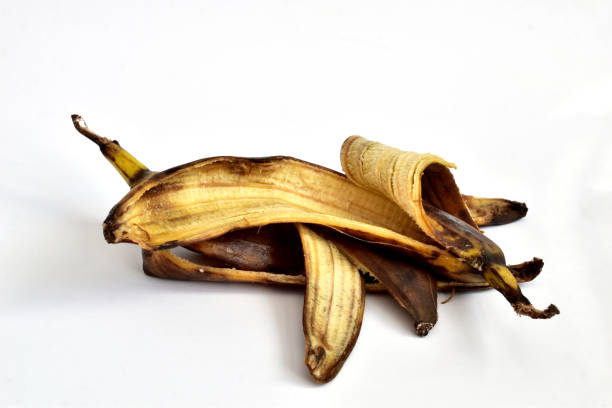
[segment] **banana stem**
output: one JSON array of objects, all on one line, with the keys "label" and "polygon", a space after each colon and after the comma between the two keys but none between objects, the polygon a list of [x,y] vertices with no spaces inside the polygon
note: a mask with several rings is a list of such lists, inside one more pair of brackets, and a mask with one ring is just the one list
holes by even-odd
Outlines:
[{"label": "banana stem", "polygon": [[530,303],[517,302],[519,303],[513,304],[514,309],[518,315],[525,315],[530,317],[534,319],[548,319],[560,313],[558,308],[554,304],[550,304],[546,309],[542,310],[536,308]]},{"label": "banana stem", "polygon": [[550,304],[546,309],[542,310],[535,308],[527,298],[522,293],[518,285],[516,278],[507,267],[500,265],[488,265],[483,274],[484,278],[509,301],[518,315],[523,315],[528,316],[534,319],[548,319],[560,313],[559,309],[554,304]]},{"label": "banana stem", "polygon": [[109,139],[101,136],[90,130],[87,125],[85,121],[81,116],[77,114],[73,114],[71,117],[74,125],[77,131],[95,143],[99,146],[102,146],[108,144],[113,142]]},{"label": "banana stem", "polygon": [[118,144],[120,143],[101,136],[90,130],[85,121],[80,115],[75,114],[71,115],[73,124],[77,131],[98,145],[102,153],[121,175],[131,188],[144,178],[152,172]]}]

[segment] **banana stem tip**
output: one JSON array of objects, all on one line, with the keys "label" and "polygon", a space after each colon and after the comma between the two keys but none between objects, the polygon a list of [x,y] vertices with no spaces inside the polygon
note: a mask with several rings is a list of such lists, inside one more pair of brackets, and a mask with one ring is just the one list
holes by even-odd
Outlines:
[{"label": "banana stem tip", "polygon": [[76,114],[72,114],[71,117],[74,126],[77,131],[98,145],[98,146],[102,146],[113,142],[109,139],[98,135],[89,129],[84,119],[80,115]]}]

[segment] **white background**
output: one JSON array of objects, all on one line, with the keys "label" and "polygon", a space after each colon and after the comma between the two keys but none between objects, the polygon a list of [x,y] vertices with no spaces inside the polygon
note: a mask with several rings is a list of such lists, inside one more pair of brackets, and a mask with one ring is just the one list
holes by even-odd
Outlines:
[{"label": "white background", "polygon": [[[611,407],[611,336],[612,82],[612,10],[608,1],[454,1],[365,2],[223,1],[163,2],[3,1],[0,6],[0,193],[3,218],[0,252],[0,406],[5,407],[151,407],[298,406]],[[517,317],[501,295],[492,291],[464,294],[439,307],[440,322],[426,338],[415,337],[410,319],[387,295],[368,296],[360,339],[336,380],[324,386],[314,384],[303,363],[304,345],[301,324],[302,292],[259,286],[178,282],[149,278],[141,272],[140,252],[134,245],[106,245],[100,223],[128,188],[93,144],[74,131],[69,114],[82,113],[93,130],[115,139],[151,168],[158,170],[213,155],[260,156],[287,154],[339,170],[339,148],[345,137],[355,133],[406,150],[432,152],[458,164],[456,179],[463,192],[523,200],[530,208],[526,220],[487,230],[513,264],[539,255],[547,262],[542,275],[523,289],[537,307],[556,303],[562,314],[546,322]]]}]

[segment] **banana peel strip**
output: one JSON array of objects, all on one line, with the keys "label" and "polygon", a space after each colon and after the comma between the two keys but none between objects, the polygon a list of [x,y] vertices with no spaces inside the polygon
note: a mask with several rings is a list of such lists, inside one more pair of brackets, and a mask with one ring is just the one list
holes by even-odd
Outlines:
[{"label": "banana peel strip", "polygon": [[454,255],[438,246],[424,234],[407,213],[389,199],[356,185],[340,173],[293,158],[281,157],[251,159],[232,157],[219,157],[201,160],[151,175],[133,187],[128,193],[111,211],[104,223],[104,236],[109,243],[133,242],[148,250],[163,249],[191,244],[222,235],[229,231],[276,223],[294,222],[317,224],[332,227],[368,241],[390,245],[426,263],[451,280],[463,275],[478,275],[477,271]]},{"label": "banana peel strip", "polygon": [[307,227],[301,224],[296,224],[303,244],[306,281],[303,312],[303,326],[306,343],[305,363],[314,379],[319,382],[328,382],[336,376],[353,348],[360,330],[365,306],[365,291],[364,280],[356,266],[330,241],[323,238]]},{"label": "banana peel strip", "polygon": [[436,241],[436,237],[422,204],[423,197],[430,199],[434,205],[477,228],[463,199],[449,169],[457,166],[434,155],[403,151],[377,142],[373,142],[359,136],[350,136],[342,145],[340,157],[342,167],[348,178],[356,184],[387,197],[405,211],[425,234]]},{"label": "banana peel strip", "polygon": [[[289,275],[276,272],[244,270],[234,268],[218,267],[188,260],[175,254],[170,250],[163,250],[151,251],[142,249],[143,271],[150,276],[165,279],[218,282],[251,283],[303,287],[305,283],[305,274]],[[527,282],[532,280],[540,273],[543,263],[538,259],[521,264],[513,266],[512,269],[519,282]],[[486,289],[492,287],[483,280],[479,282],[464,282],[436,280],[437,291],[446,291],[468,289]],[[381,282],[369,282],[365,284],[366,292],[378,293],[388,291]]]},{"label": "banana peel strip", "polygon": [[480,233],[460,192],[449,169],[455,166],[434,155],[402,151],[358,136],[352,136],[345,141],[341,150],[341,164],[348,178],[358,185],[385,196],[402,208],[428,237],[481,272],[484,278],[507,299],[517,313],[535,318],[549,318],[560,312],[553,303],[543,310],[536,309],[522,293],[516,279],[507,266],[503,252],[495,243]]}]

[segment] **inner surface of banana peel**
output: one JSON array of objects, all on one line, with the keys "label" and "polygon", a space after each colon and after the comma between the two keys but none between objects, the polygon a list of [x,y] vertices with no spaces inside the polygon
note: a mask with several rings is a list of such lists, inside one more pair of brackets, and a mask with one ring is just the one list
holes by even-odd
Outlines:
[{"label": "inner surface of banana peel", "polygon": [[[517,282],[533,279],[542,267],[539,260],[508,268],[500,248],[479,232],[477,224],[512,222],[526,214],[525,204],[496,199],[467,199],[461,195],[449,170],[453,165],[433,155],[404,152],[355,136],[346,139],[341,151],[342,166],[347,176],[319,166],[288,157],[277,157],[254,159],[227,157],[204,159],[158,173],[151,172],[115,142],[92,133],[77,115],[72,117],[77,130],[99,145],[102,152],[130,185],[131,190],[111,211],[104,224],[104,235],[108,242],[133,242],[143,247],[143,267],[149,275],[178,279],[255,282],[306,286],[304,309],[304,329],[307,345],[306,364],[317,381],[328,381],[335,376],[355,343],[361,323],[364,290],[389,291],[412,316],[426,334],[437,319],[435,291],[443,288],[493,286],[508,299],[518,313],[546,319],[559,312],[553,304],[543,311],[535,309],[522,294]],[[211,243],[228,232],[279,223],[296,223],[302,241],[305,273],[265,272],[275,263],[261,264],[257,272],[193,264],[163,249],[184,245],[194,251],[220,253]],[[367,242],[383,245],[417,264],[408,264],[370,248]],[[304,223],[335,229],[336,233],[323,230],[322,236]],[[321,306],[319,295],[328,299],[334,310]],[[415,275],[407,280],[398,275],[411,269]],[[362,244],[344,240],[341,234],[362,240]],[[245,266],[251,265],[259,256],[243,258]],[[288,256],[282,265],[300,265]],[[338,329],[330,334],[320,328],[330,326]],[[367,284],[359,269],[374,280]],[[221,244],[221,252],[236,241]],[[445,278],[436,282],[431,273]],[[422,296],[429,291],[433,297]]]},{"label": "inner surface of banana peel", "polygon": [[365,287],[364,280],[355,264],[344,255],[333,242],[322,237],[303,224],[296,224],[303,244],[306,277],[303,314],[303,326],[306,343],[305,363],[313,377],[317,382],[328,382],[336,376],[352,349],[357,339],[362,323],[365,301]]}]

